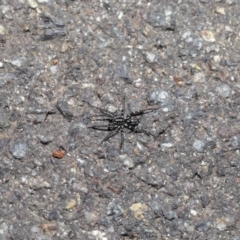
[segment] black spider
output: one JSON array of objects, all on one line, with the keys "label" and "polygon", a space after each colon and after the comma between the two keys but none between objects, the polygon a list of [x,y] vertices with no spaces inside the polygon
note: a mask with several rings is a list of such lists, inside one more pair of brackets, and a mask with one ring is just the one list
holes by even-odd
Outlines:
[{"label": "black spider", "polygon": [[90,105],[96,109],[102,114],[90,117],[95,121],[105,121],[109,122],[107,124],[103,124],[93,125],[89,127],[95,130],[104,131],[109,131],[110,133],[102,140],[100,144],[108,140],[120,132],[121,134],[121,138],[120,149],[122,148],[124,141],[124,129],[127,129],[131,131],[129,132],[139,133],[143,133],[149,136],[152,135],[152,134],[144,130],[139,128],[139,124],[141,119],[141,115],[146,114],[153,111],[158,109],[158,108],[143,110],[138,111],[134,112],[130,112],[127,116],[125,113],[125,96],[123,99],[123,105],[121,110],[120,113],[115,112],[111,112],[107,110],[97,107]]}]

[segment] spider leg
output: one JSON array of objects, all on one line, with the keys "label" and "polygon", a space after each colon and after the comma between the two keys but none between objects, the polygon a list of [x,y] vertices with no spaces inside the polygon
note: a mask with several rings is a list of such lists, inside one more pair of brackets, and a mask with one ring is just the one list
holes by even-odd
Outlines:
[{"label": "spider leg", "polygon": [[133,112],[128,115],[133,116],[138,116],[152,112],[160,108],[158,107],[159,108],[154,108],[145,110],[141,110],[134,112]]},{"label": "spider leg", "polygon": [[106,141],[113,137],[114,136],[118,133],[120,129],[118,128],[117,128],[110,133],[102,140],[100,144],[101,144]]},{"label": "spider leg", "polygon": [[122,99],[122,106],[121,113],[121,117],[123,118],[127,117],[125,115],[125,100],[126,98],[125,93]]},{"label": "spider leg", "polygon": [[91,128],[95,130],[104,131],[110,131],[115,130],[110,128],[109,129],[109,125],[92,125],[94,126],[90,126],[87,128]]},{"label": "spider leg", "polygon": [[107,117],[112,118],[115,116],[114,113],[104,109],[98,108],[97,108],[100,112],[107,116]]},{"label": "spider leg", "polygon": [[121,150],[124,143],[124,132],[122,128],[121,131],[121,137],[120,150]]},{"label": "spider leg", "polygon": [[111,112],[107,110],[103,109],[102,108],[91,105],[89,102],[85,101],[83,102],[85,102],[90,106],[98,110],[99,111],[104,115],[108,117],[114,117],[114,114]]},{"label": "spider leg", "polygon": [[145,130],[137,128],[136,128],[132,131],[135,133],[143,133],[148,136],[152,136],[155,137],[153,134]]},{"label": "spider leg", "polygon": [[114,119],[111,117],[106,117],[106,115],[94,115],[96,116],[91,116],[91,119],[94,121],[111,121]]}]

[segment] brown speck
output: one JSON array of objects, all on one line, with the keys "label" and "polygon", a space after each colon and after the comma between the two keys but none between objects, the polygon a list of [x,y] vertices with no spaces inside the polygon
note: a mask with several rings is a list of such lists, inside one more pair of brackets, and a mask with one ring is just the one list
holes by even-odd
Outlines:
[{"label": "brown speck", "polygon": [[57,150],[52,153],[52,156],[59,159],[63,158],[65,155],[65,151],[64,151],[60,149],[61,150]]},{"label": "brown speck", "polygon": [[235,182],[239,184],[240,184],[240,178],[236,178]]},{"label": "brown speck", "polygon": [[40,225],[42,226],[41,227],[45,234],[49,236],[50,234],[51,236],[51,232],[55,231],[54,232],[57,230],[57,224],[55,223],[45,223]]},{"label": "brown speck", "polygon": [[112,185],[108,185],[107,188],[111,190],[113,192],[117,194],[120,194],[123,188],[124,187],[119,186],[121,187],[117,187]]},{"label": "brown speck", "polygon": [[57,65],[58,61],[57,59],[53,59],[53,61],[52,61],[54,65]]},{"label": "brown speck", "polygon": [[181,77],[175,76],[174,75],[174,80],[179,87],[181,87],[185,84],[184,83]]},{"label": "brown speck", "polygon": [[184,65],[182,66],[183,70],[188,70],[188,66],[186,65]]}]

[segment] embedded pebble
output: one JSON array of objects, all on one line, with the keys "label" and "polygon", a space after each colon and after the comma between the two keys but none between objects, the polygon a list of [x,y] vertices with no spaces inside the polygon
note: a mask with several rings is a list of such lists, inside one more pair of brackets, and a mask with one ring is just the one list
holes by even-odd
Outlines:
[{"label": "embedded pebble", "polygon": [[68,201],[65,207],[65,209],[69,210],[75,207],[77,203],[75,199],[72,199]]},{"label": "embedded pebble", "polygon": [[87,223],[91,224],[95,224],[97,222],[98,218],[98,216],[93,212],[84,211],[84,215],[85,219],[87,222]]},{"label": "embedded pebble", "polygon": [[143,203],[135,203],[131,205],[130,208],[130,209],[133,213],[135,218],[139,220],[145,219],[144,218],[145,213],[148,209],[147,205]]},{"label": "embedded pebble", "polygon": [[148,102],[151,103],[156,103],[154,104],[160,103],[165,104],[163,103],[167,104],[171,99],[171,98],[168,92],[163,90],[160,88],[157,89],[153,91],[148,94]]},{"label": "embedded pebble", "polygon": [[199,73],[195,73],[192,80],[194,81],[192,82],[201,83],[205,82],[205,77],[206,79],[205,74],[204,72],[197,72]]},{"label": "embedded pebble", "polygon": [[38,6],[37,2],[34,0],[28,0],[29,6],[34,9],[35,8],[39,7]]},{"label": "embedded pebble", "polygon": [[193,144],[193,148],[194,148],[199,152],[203,152],[205,149],[205,143],[203,141],[199,140],[195,140]]},{"label": "embedded pebble", "polygon": [[0,239],[2,240],[6,240],[10,239],[8,237],[9,226],[6,222],[2,221],[0,225]]},{"label": "embedded pebble", "polygon": [[206,31],[202,31],[201,34],[203,39],[208,42],[215,42],[216,40],[213,32],[208,30],[204,30]]},{"label": "embedded pebble", "polygon": [[107,167],[108,171],[113,172],[115,172],[118,168],[116,164],[112,162],[109,162],[107,165]]},{"label": "embedded pebble", "polygon": [[215,227],[220,231],[224,231],[234,223],[234,218],[230,216],[222,216],[224,217],[220,217],[215,220]]},{"label": "embedded pebble", "polygon": [[73,119],[73,113],[71,107],[68,103],[67,101],[61,100],[59,99],[56,105],[56,106],[60,112],[64,117],[70,121]]},{"label": "embedded pebble", "polygon": [[169,148],[175,147],[174,146],[174,144],[172,143],[162,143],[161,146],[162,149]]},{"label": "embedded pebble", "polygon": [[221,84],[217,86],[217,91],[221,97],[226,98],[230,97],[231,93],[231,87],[230,89],[229,85],[225,84]]},{"label": "embedded pebble", "polygon": [[54,139],[55,138],[51,135],[39,135],[39,140],[40,138],[41,143],[46,144],[47,144],[53,141]]},{"label": "embedded pebble", "polygon": [[123,165],[129,168],[133,168],[134,167],[134,163],[132,159],[133,158],[131,158],[126,155],[120,155],[119,158],[122,162],[123,160]]},{"label": "embedded pebble", "polygon": [[7,32],[3,25],[0,25],[0,34],[2,35],[6,35],[7,33]]},{"label": "embedded pebble", "polygon": [[36,177],[35,178],[33,177],[29,177],[28,180],[28,185],[32,188],[36,190],[38,189],[45,188],[50,188],[51,186],[51,184],[44,180],[45,179],[39,176]]},{"label": "embedded pebble", "polygon": [[11,61],[11,64],[15,66],[20,67],[24,65],[26,63],[27,59],[23,57],[22,57],[20,58],[19,58],[15,60]]},{"label": "embedded pebble", "polygon": [[196,229],[201,232],[207,232],[211,226],[211,222],[209,221],[205,221],[207,222],[202,222],[196,226]]},{"label": "embedded pebble", "polygon": [[221,7],[216,7],[215,12],[219,14],[225,15],[226,13],[225,12],[225,8]]},{"label": "embedded pebble", "polygon": [[61,50],[62,53],[66,52],[69,48],[69,45],[68,44],[64,42],[62,45]]},{"label": "embedded pebble", "polygon": [[52,75],[55,75],[57,73],[58,69],[58,67],[56,66],[51,66],[50,69]]},{"label": "embedded pebble", "polygon": [[191,209],[190,212],[193,216],[197,216],[197,211],[193,209]]},{"label": "embedded pebble", "polygon": [[173,21],[172,20],[172,13],[173,15],[172,7],[169,5],[163,8],[159,8],[159,9],[155,7],[151,9],[152,10],[148,12],[147,21],[148,23],[154,27],[160,27],[165,30],[167,29],[172,30],[176,29],[175,28],[175,25]]},{"label": "embedded pebble", "polygon": [[98,230],[93,230],[92,233],[94,237],[95,235],[96,239],[101,240],[108,240],[107,236],[106,238],[106,233],[104,232],[102,232]]},{"label": "embedded pebble", "polygon": [[36,226],[32,226],[30,230],[31,232],[35,233],[39,233],[41,231],[39,227],[35,225]]},{"label": "embedded pebble", "polygon": [[154,53],[148,52],[146,54],[147,61],[150,63],[152,63],[156,61],[156,55]]},{"label": "embedded pebble", "polygon": [[22,159],[26,157],[28,149],[27,144],[23,142],[16,142],[10,147],[10,151],[14,158],[21,160]]},{"label": "embedded pebble", "polygon": [[47,29],[43,34],[39,36],[39,40],[42,41],[49,41],[57,38],[61,38],[65,36],[66,36],[66,32],[62,29],[56,28],[54,29]]},{"label": "embedded pebble", "polygon": [[167,209],[163,209],[162,211],[165,218],[169,220],[173,220],[173,219],[177,218],[177,214],[176,211],[174,211]]},{"label": "embedded pebble", "polygon": [[200,200],[201,199],[202,206],[205,208],[208,204],[209,204],[211,200],[208,195],[205,195],[201,196]]}]

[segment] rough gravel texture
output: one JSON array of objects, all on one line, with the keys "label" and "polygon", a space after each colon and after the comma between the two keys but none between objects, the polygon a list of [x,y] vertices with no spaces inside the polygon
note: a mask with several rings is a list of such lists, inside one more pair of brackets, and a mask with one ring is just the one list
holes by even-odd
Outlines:
[{"label": "rough gravel texture", "polygon": [[[0,0],[0,211],[0,240],[7,240],[128,240],[224,239],[240,240],[240,85],[239,81],[240,37],[240,0],[102,0],[98,1],[62,0]],[[100,114],[94,106],[114,112],[121,109],[124,95],[128,113],[157,106],[158,110],[142,115],[140,127],[153,134],[148,136],[142,133],[125,133],[125,142],[123,148],[119,150],[120,138],[119,134],[100,145],[103,138],[109,133],[91,129],[91,116]]]}]

